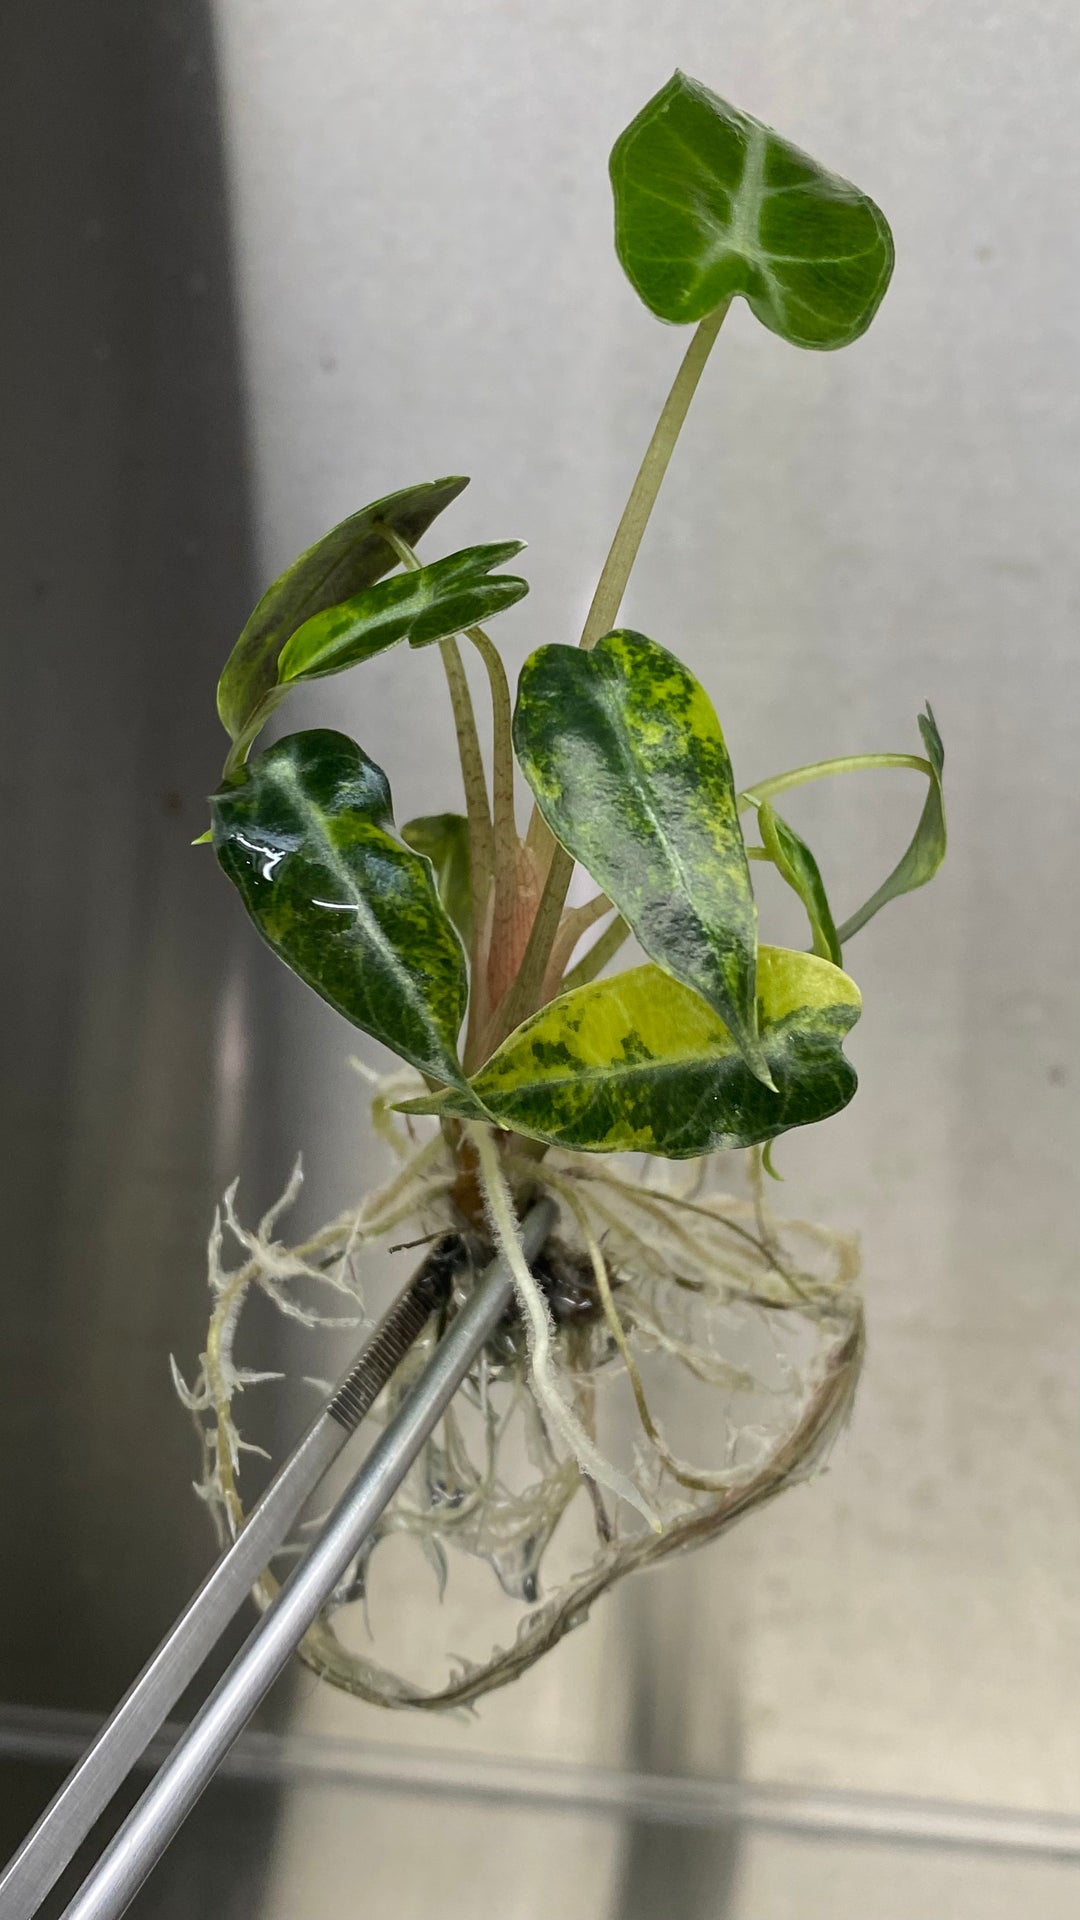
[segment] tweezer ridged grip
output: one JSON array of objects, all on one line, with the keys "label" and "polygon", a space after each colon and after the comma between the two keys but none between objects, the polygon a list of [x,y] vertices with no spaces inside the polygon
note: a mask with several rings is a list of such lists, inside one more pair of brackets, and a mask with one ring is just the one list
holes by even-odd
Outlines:
[{"label": "tweezer ridged grip", "polygon": [[448,1236],[433,1249],[430,1256],[384,1317],[372,1339],[325,1410],[333,1419],[350,1434],[357,1428],[425,1326],[429,1317],[448,1297],[453,1273],[458,1263],[461,1243],[457,1236]]}]

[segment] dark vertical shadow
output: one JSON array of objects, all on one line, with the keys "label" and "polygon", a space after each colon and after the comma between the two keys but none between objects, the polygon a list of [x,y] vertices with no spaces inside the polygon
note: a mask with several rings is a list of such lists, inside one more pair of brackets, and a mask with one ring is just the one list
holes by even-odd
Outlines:
[{"label": "dark vertical shadow", "polygon": [[[213,1916],[213,1920],[252,1920],[261,1911],[261,1896],[281,1798],[277,1785],[216,1779],[177,1836],[128,1910],[133,1920],[193,1920],[193,1916]],[[21,1835],[32,1823],[40,1809],[62,1783],[63,1770],[0,1760],[0,1802],[4,1817]],[[95,1834],[41,1906],[36,1920],[58,1920],[97,1858],[102,1842]],[[130,1783],[103,1829],[118,1822],[147,1781],[141,1773]]]},{"label": "dark vertical shadow", "polygon": [[618,1897],[611,1910],[612,1920],[729,1920],[739,1858],[739,1836],[734,1826],[687,1827],[638,1821],[630,1825],[622,1858]]},{"label": "dark vertical shadow", "polygon": [[[624,1671],[633,1676],[633,1693],[626,1748],[620,1760],[627,1769],[647,1774],[676,1775],[687,1772],[688,1692],[695,1684],[692,1662],[694,1638],[689,1622],[678,1620],[678,1590],[668,1576],[675,1570],[662,1567],[642,1578],[627,1612],[627,1643],[623,1652]],[[627,1825],[609,1920],[727,1920],[735,1893],[741,1852],[740,1830],[735,1822],[696,1828],[636,1819]],[[742,1742],[736,1671],[734,1665],[727,1676],[727,1717],[717,1742],[727,1778],[737,1778]],[[702,1549],[719,1559],[723,1546]],[[715,1681],[709,1680],[709,1695],[717,1694]]]},{"label": "dark vertical shadow", "polygon": [[[204,1245],[214,1197],[243,1164],[229,1114],[244,1109],[243,1163],[262,1169],[276,1102],[262,1064],[243,1065],[256,1002],[272,1021],[273,973],[248,939],[208,849],[191,850],[222,760],[212,692],[224,653],[255,597],[242,398],[211,25],[207,0],[10,0],[0,12],[0,378],[4,440],[0,556],[4,650],[0,767],[5,923],[0,959],[5,1027],[0,1152],[4,1264],[0,1348],[0,1699],[100,1711],[113,1704],[211,1559],[207,1521],[191,1494],[196,1451],[168,1384],[168,1352],[192,1359],[205,1336]],[[0,1852],[8,1853],[26,1820],[14,1794],[0,1817]]]}]

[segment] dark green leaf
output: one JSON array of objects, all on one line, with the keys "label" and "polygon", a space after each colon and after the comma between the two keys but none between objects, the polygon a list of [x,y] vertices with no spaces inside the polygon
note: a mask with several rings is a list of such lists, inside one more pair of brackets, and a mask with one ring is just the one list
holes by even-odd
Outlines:
[{"label": "dark green leaf", "polygon": [[636,291],[653,312],[673,323],[698,321],[734,295],[743,295],[761,323],[789,342],[807,348],[838,348],[858,337],[869,325],[887,288],[893,265],[893,244],[885,217],[865,194],[820,166],[760,122],[740,112],[685,75],[677,72],[620,136],[611,155],[618,256]]},{"label": "dark green leaf", "polygon": [[[859,991],[847,976],[817,956],[764,947],[759,952],[760,1036],[776,1089],[770,1090],[750,1072],[729,1031],[699,996],[650,965],[566,993],[515,1030],[470,1083],[477,1098],[502,1126],[568,1149],[599,1152],[642,1151],[678,1159],[766,1141],[785,1131],[823,1119],[846,1105],[856,1089],[856,1074],[842,1052],[842,1039],[861,1011]],[[440,1113],[459,1111],[459,1094],[455,1091],[433,1103]],[[407,1102],[406,1111],[431,1110],[433,1102]]]},{"label": "dark green leaf", "polygon": [[814,953],[840,966],[842,957],[839,939],[818,865],[810,849],[784,820],[777,814],[768,801],[762,801],[758,808],[758,818],[764,846],[781,876],[798,895],[806,909],[812,932]]},{"label": "dark green leaf", "polygon": [[558,644],[541,647],[525,662],[514,720],[514,746],[543,816],[562,846],[584,865],[633,930],[644,950],[668,973],[700,993],[730,1028],[751,1067],[764,1077],[768,1074],[756,1034],[755,990],[756,914],[728,754],[716,715],[700,683],[674,656],[641,634],[621,630],[604,637],[590,653]]},{"label": "dark green leaf", "polygon": [[402,839],[417,852],[431,860],[436,874],[439,896],[468,951],[472,937],[471,855],[468,821],[464,816],[454,813],[419,817],[405,824],[401,830]]},{"label": "dark green leaf", "polygon": [[348,1019],[419,1068],[443,1081],[463,1083],[455,1049],[467,998],[466,969],[460,942],[439,900],[430,861],[407,849],[393,834],[390,790],[384,773],[346,736],[327,729],[292,734],[253,759],[211,799],[214,843],[221,866],[236,885],[260,933],[294,972]]},{"label": "dark green leaf", "polygon": [[428,565],[384,580],[306,620],[289,638],[278,659],[278,677],[282,684],[323,677],[361,663],[407,638],[415,648],[437,642],[492,617],[520,600],[528,591],[527,582],[515,576],[488,577],[491,570],[520,553],[523,543],[515,541],[468,548]]},{"label": "dark green leaf", "polygon": [[930,705],[918,721],[929,764],[929,790],[913,838],[898,864],[874,894],[839,928],[838,939],[845,944],[884,906],[905,893],[925,885],[935,876],[945,857],[947,840],[942,779],[944,759],[943,746]]},{"label": "dark green leaf", "polygon": [[339,524],[304,553],[267,589],[250,616],[229,657],[218,685],[218,711],[224,726],[235,741],[250,733],[257,714],[277,703],[278,656],[295,629],[312,616],[371,585],[399,564],[399,558],[375,523],[384,522],[413,546],[437,517],[466,488],[467,478],[452,477],[402,490],[373,503]]}]

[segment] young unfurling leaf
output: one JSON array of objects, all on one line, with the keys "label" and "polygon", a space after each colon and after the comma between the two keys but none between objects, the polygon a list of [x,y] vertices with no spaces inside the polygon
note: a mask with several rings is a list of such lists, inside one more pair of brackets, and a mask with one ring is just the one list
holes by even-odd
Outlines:
[{"label": "young unfurling leaf", "polygon": [[815,858],[809,847],[775,811],[767,800],[758,806],[758,819],[764,847],[780,875],[802,900],[810,923],[814,953],[840,967],[842,957],[840,943],[822,878]]},{"label": "young unfurling leaf", "polygon": [[408,488],[378,500],[337,525],[305,552],[271,584],[256,606],[234,646],[219,681],[217,699],[219,716],[234,742],[249,734],[260,710],[276,704],[279,654],[297,627],[317,613],[363,590],[399,565],[398,556],[380,528],[388,525],[412,545],[469,484],[465,477],[452,477]]},{"label": "young unfurling leaf", "polygon": [[926,751],[929,777],[929,790],[912,840],[895,868],[875,892],[839,929],[838,939],[845,944],[884,906],[893,900],[928,883],[936,874],[944,859],[947,845],[943,784],[944,749],[932,710],[928,704],[925,713],[917,718]]},{"label": "young unfurling leaf", "polygon": [[472,934],[471,855],[468,822],[465,816],[454,812],[430,816],[422,816],[406,823],[401,830],[401,838],[418,853],[431,860],[435,872],[439,896],[466,948],[470,946]]},{"label": "young unfurling leaf", "polygon": [[525,580],[508,574],[491,577],[492,569],[521,553],[523,542],[513,541],[465,549],[427,565],[381,581],[307,619],[290,637],[278,658],[278,679],[282,685],[329,675],[361,663],[407,638],[414,647],[427,646],[486,620],[516,603],[529,591]]}]

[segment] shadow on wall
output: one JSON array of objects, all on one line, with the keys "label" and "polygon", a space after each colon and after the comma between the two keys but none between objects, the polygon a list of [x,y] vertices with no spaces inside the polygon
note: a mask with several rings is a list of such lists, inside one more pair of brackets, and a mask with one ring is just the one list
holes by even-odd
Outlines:
[{"label": "shadow on wall", "polygon": [[[0,16],[0,141],[5,299],[0,306],[5,434],[11,473],[0,530],[9,654],[5,669],[3,1002],[11,1015],[3,1075],[4,1342],[0,1356],[0,1516],[6,1559],[0,1598],[0,1699],[98,1711],[113,1704],[211,1559],[207,1521],[189,1491],[197,1463],[192,1437],[170,1396],[166,1356],[197,1353],[205,1328],[203,1249],[214,1196],[242,1162],[224,1119],[219,1009],[229,980],[239,1025],[274,989],[205,850],[191,851],[222,756],[211,693],[219,665],[254,596],[241,391],[210,18],[205,0],[10,0]],[[274,1086],[247,1078],[243,1106],[273,1122]],[[244,1143],[253,1168],[262,1163],[265,1134]]]},{"label": "shadow on wall", "polygon": [[[218,1779],[208,1790],[129,1909],[131,1920],[193,1920],[193,1916],[213,1916],[213,1920],[253,1920],[264,1908],[267,1861],[274,1839],[280,1795],[277,1786]],[[0,1822],[5,1832],[9,1821],[21,1836],[65,1777],[62,1771],[0,1760]],[[93,1839],[80,1850],[72,1866],[39,1909],[37,1920],[58,1920],[98,1856],[103,1842]],[[147,1777],[139,1773],[118,1801],[114,1820],[127,1811]]]},{"label": "shadow on wall", "polygon": [[[709,1592],[711,1610],[720,1609],[731,1617],[730,1647],[737,1647],[737,1612],[722,1560],[726,1541],[704,1548],[701,1562],[712,1565],[709,1583],[686,1585],[664,1580],[669,1568],[655,1568],[628,1586],[621,1597],[626,1617],[626,1643],[619,1663],[632,1691],[622,1763],[632,1771],[667,1776],[695,1773],[693,1742],[696,1641],[700,1638],[702,1657],[709,1659],[708,1638],[701,1631],[701,1597]],[[676,1911],[682,1920],[723,1920],[736,1908],[743,1840],[737,1823],[695,1828],[635,1819],[625,1830],[611,1912],[622,1920],[656,1920]],[[724,1780],[740,1779],[744,1730],[737,1661],[733,1656],[723,1673],[711,1676],[709,1697],[723,1702],[723,1724],[710,1729],[710,1749],[719,1756],[717,1771]]]}]

